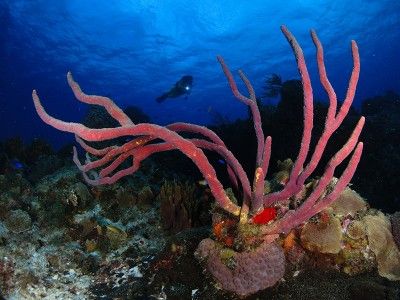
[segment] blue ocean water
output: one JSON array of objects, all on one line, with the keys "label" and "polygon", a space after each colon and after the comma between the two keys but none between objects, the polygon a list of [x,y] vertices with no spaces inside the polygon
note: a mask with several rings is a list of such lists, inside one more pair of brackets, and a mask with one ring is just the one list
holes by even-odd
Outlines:
[{"label": "blue ocean water", "polygon": [[[340,99],[344,97],[351,68],[350,40],[357,40],[361,57],[361,76],[355,101],[356,107],[366,98],[381,94],[388,90],[400,91],[400,61],[397,56],[400,45],[400,2],[391,0],[356,1],[289,1],[283,5],[281,1],[218,1],[208,0],[191,2],[175,0],[155,1],[60,0],[56,1],[0,0],[0,100],[0,117],[3,124],[0,139],[18,135],[27,140],[41,136],[56,145],[71,139],[70,135],[58,132],[44,124],[35,113],[31,98],[31,89],[37,89],[48,111],[55,116],[67,120],[80,120],[88,108],[74,100],[66,81],[66,71],[71,71],[84,90],[89,93],[111,96],[119,106],[136,105],[149,115],[153,123],[164,124],[179,121],[207,124],[212,122],[212,112],[218,112],[233,120],[247,115],[247,109],[233,97],[215,57],[218,53],[223,56],[233,71],[243,69],[251,80],[257,93],[261,94],[265,77],[275,72],[285,80],[299,78],[292,52],[278,27],[283,23],[294,33],[304,50],[314,85],[315,99],[327,99],[318,81],[314,47],[309,36],[309,29],[315,28],[324,46],[328,73]],[[185,73],[194,77],[192,90],[189,96],[158,103],[154,99],[168,89]]]}]

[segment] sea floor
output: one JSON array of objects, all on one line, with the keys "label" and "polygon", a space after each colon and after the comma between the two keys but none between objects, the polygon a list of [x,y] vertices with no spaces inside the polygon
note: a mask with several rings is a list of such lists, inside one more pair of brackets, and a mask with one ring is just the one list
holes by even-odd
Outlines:
[{"label": "sea floor", "polygon": [[[374,270],[351,277],[337,268],[316,266],[288,268],[284,277],[274,286],[246,298],[241,298],[223,290],[204,269],[203,265],[195,258],[194,253],[200,241],[211,236],[211,223],[207,221],[207,217],[198,212],[196,226],[186,226],[195,220],[183,218],[188,210],[169,211],[168,191],[176,196],[179,191],[181,201],[193,199],[196,189],[189,183],[177,184],[176,177],[165,189],[165,178],[172,178],[167,174],[155,175],[159,170],[150,162],[143,166],[142,170],[127,180],[106,187],[94,187],[84,184],[81,174],[74,165],[67,165],[33,183],[29,181],[20,173],[12,173],[0,176],[0,298],[13,300],[28,299],[226,299],[400,299],[400,283],[383,278]],[[199,187],[201,203],[212,201],[205,190]],[[189,208],[209,213],[210,208],[197,206]]]},{"label": "sea floor", "polygon": [[[30,230],[17,234],[6,235],[0,248],[2,260],[1,279],[6,290],[2,290],[4,299],[243,299],[222,290],[204,271],[202,266],[193,255],[199,241],[210,234],[208,228],[190,229],[168,237],[161,236],[154,247],[143,247],[144,244],[153,242],[136,237],[126,245],[105,255],[94,252],[88,255],[76,241],[64,242],[65,232],[59,229],[43,229],[33,226]],[[273,287],[244,299],[400,299],[400,284],[381,277],[375,272],[351,276],[334,269],[308,268],[310,269],[291,270]],[[9,279],[5,278],[7,269],[6,264],[10,270]],[[152,214],[147,214],[150,220]]]}]

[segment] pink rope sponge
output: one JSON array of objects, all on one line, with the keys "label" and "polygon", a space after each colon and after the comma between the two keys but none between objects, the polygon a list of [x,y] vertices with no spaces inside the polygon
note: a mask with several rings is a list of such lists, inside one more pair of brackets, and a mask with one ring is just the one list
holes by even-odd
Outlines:
[{"label": "pink rope sponge", "polygon": [[[311,192],[298,208],[275,214],[271,209],[279,208],[279,204],[301,192],[306,181],[314,171],[319,163],[330,138],[342,123],[350,108],[354,98],[360,71],[360,59],[356,41],[351,42],[353,66],[345,98],[339,108],[336,94],[328,79],[325,67],[323,48],[315,32],[311,30],[311,36],[316,49],[316,56],[320,80],[329,98],[329,106],[323,131],[314,149],[309,151],[313,125],[313,90],[302,50],[292,33],[284,26],[280,27],[294,53],[301,78],[304,95],[303,118],[303,130],[299,153],[293,165],[288,181],[281,190],[264,195],[264,186],[270,158],[272,141],[270,136],[265,138],[262,128],[260,111],[257,106],[255,92],[250,82],[242,71],[238,73],[246,88],[249,96],[244,96],[238,89],[235,79],[221,56],[217,58],[227,79],[234,96],[250,108],[257,140],[256,165],[252,185],[240,163],[216,134],[206,127],[184,123],[175,123],[165,126],[146,123],[134,124],[124,112],[110,99],[106,97],[85,94],[69,72],[67,76],[68,82],[75,96],[79,101],[102,106],[120,125],[115,128],[92,129],[78,123],[67,122],[54,118],[45,111],[35,89],[32,94],[37,113],[44,122],[59,130],[74,133],[78,144],[86,151],[99,159],[83,164],[79,161],[75,147],[73,160],[82,172],[86,182],[93,185],[112,184],[121,178],[137,171],[140,167],[141,162],[152,154],[170,150],[179,150],[193,161],[206,180],[219,207],[237,221],[238,226],[250,225],[257,226],[257,235],[263,236],[264,243],[271,243],[278,234],[285,233],[305,222],[334,202],[353,177],[362,154],[363,143],[358,140],[366,119],[361,117],[347,141],[328,162],[322,175]],[[283,275],[284,266],[280,269],[275,260],[260,260],[264,264],[269,264],[278,271],[270,273],[272,278],[266,273],[266,284],[259,284],[257,289],[250,283],[242,283],[239,291],[234,288],[232,276],[240,280],[247,277],[237,271],[230,272],[220,269],[216,253],[219,248],[207,242],[203,244],[202,252],[211,257],[208,267],[213,273],[226,289],[245,295],[275,284]],[[203,152],[204,149],[217,152],[227,163],[227,170],[233,187],[241,190],[243,198],[240,204],[230,199],[216,175],[215,170]],[[122,136],[134,137],[124,144],[100,149],[93,149],[85,141],[101,141],[113,139]],[[349,157],[348,164],[333,186],[327,192],[327,188],[332,181],[336,167]],[[236,254],[242,260],[247,260],[245,253],[252,257],[269,254],[258,250]],[[277,245],[259,249],[273,249],[274,256],[279,258],[279,265],[285,265]],[[180,133],[196,133],[201,138],[184,138]],[[130,166],[124,169],[118,168],[128,158],[131,162]],[[86,173],[98,170],[96,178],[90,178]]]}]

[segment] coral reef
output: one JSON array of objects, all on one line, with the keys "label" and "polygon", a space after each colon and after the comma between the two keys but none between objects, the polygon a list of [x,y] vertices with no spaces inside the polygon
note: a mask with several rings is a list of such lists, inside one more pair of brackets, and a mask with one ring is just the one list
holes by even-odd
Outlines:
[{"label": "coral reef", "polygon": [[[247,89],[249,96],[244,96],[239,92],[235,79],[221,56],[217,57],[234,95],[238,100],[247,105],[251,114],[257,141],[256,162],[252,186],[242,166],[220,138],[211,130],[194,124],[176,123],[164,127],[147,123],[135,124],[110,98],[86,95],[68,72],[67,80],[78,101],[103,107],[107,112],[120,126],[110,128],[92,129],[78,123],[68,123],[54,118],[45,111],[35,90],[31,93],[37,112],[44,122],[63,131],[74,133],[77,141],[87,153],[85,165],[79,161],[77,152],[74,147],[74,162],[82,172],[86,182],[93,185],[111,184],[126,176],[136,172],[140,168],[141,162],[152,154],[177,149],[191,159],[204,177],[220,209],[231,215],[231,219],[238,223],[237,228],[238,238],[233,239],[233,247],[237,249],[242,248],[243,252],[236,255],[240,258],[257,253],[257,247],[248,252],[251,246],[259,246],[262,250],[265,243],[272,247],[274,241],[280,233],[285,233],[305,222],[333,203],[350,182],[360,160],[364,144],[358,140],[366,119],[361,117],[347,141],[330,159],[322,176],[315,184],[312,191],[305,197],[299,206],[291,207],[286,205],[289,198],[295,197],[309,186],[305,183],[319,163],[331,136],[341,124],[348,113],[353,100],[360,70],[360,64],[357,44],[352,40],[351,46],[354,66],[350,79],[348,91],[341,107],[337,109],[337,98],[325,71],[322,46],[315,32],[311,30],[311,36],[317,51],[317,60],[321,82],[329,97],[330,102],[324,128],[307,165],[306,160],[309,155],[313,123],[313,97],[310,79],[302,50],[294,37],[286,27],[282,25],[281,29],[294,53],[301,77],[304,95],[303,130],[298,156],[291,168],[290,175],[281,190],[265,194],[265,179],[269,165],[272,137],[265,138],[261,122],[261,117],[253,87],[241,70],[239,74]],[[241,188],[242,201],[236,202],[227,194],[203,150],[210,150],[220,155],[224,159],[232,186],[236,189]],[[86,142],[99,142],[112,140],[123,136],[134,136],[122,145],[103,146],[99,149],[94,148]],[[332,181],[334,171],[348,156],[350,158],[347,166],[337,181]],[[256,289],[245,283],[239,292],[242,296],[253,293]],[[186,138],[178,133],[200,134],[201,138]],[[131,158],[131,163],[125,167],[124,162]],[[264,278],[258,283],[264,286]],[[236,273],[229,274],[236,279]],[[270,260],[266,264],[274,263]]]},{"label": "coral reef", "polygon": [[16,137],[5,140],[3,143],[0,143],[0,174],[5,175],[24,174],[29,181],[34,183],[39,181],[40,179],[53,172],[65,165],[66,163],[63,158],[60,157],[56,154],[48,143],[40,139],[34,139],[31,143],[27,144],[24,143],[21,138]]},{"label": "coral reef", "polygon": [[12,210],[4,221],[4,223],[7,229],[14,233],[20,233],[30,229],[31,228],[32,222],[31,218],[29,214],[23,210],[19,209],[15,210]]},{"label": "coral reef", "polygon": [[174,181],[170,182],[166,181],[161,188],[159,195],[157,196],[157,200],[160,204],[160,211],[163,228],[171,233],[176,233],[186,229],[201,225],[205,225],[210,218],[206,216],[209,209],[210,201],[206,197],[206,195],[201,196],[201,192],[194,183],[184,182],[185,183]]},{"label": "coral reef", "polygon": [[[329,105],[314,102],[310,79],[302,50],[286,26],[281,27],[295,55],[301,79],[284,81],[274,73],[267,81],[266,96],[282,96],[277,106],[262,106],[245,74],[238,71],[249,96],[242,95],[230,70],[221,56],[217,57],[235,98],[245,104],[250,118],[232,123],[223,113],[212,111],[220,127],[212,129],[192,124],[177,123],[161,126],[155,124],[137,107],[119,108],[107,97],[86,95],[68,72],[67,80],[77,100],[92,105],[82,124],[65,122],[51,117],[43,108],[36,91],[32,94],[37,113],[48,124],[60,130],[74,133],[84,153],[71,149],[55,152],[46,142],[36,139],[28,145],[16,137],[0,143],[0,298],[17,299],[244,299],[398,299],[400,287],[400,211],[389,216],[370,207],[362,196],[367,196],[370,203],[392,214],[400,202],[398,194],[399,136],[399,96],[392,92],[364,101],[361,114],[368,116],[366,130],[362,132],[365,119],[351,107],[360,69],[357,44],[352,40],[353,69],[345,99],[339,101],[326,75],[322,46],[314,31],[310,33],[316,49],[319,78],[329,98]],[[360,136],[369,150],[359,164],[363,146]],[[74,165],[65,162],[73,154]]]},{"label": "coral reef", "polygon": [[[124,210],[115,222],[105,217],[112,208],[105,205],[101,206],[96,200],[96,194],[87,188],[74,168],[65,168],[33,185],[29,184],[21,174],[11,175],[1,175],[1,187],[0,202],[5,209],[0,215],[0,295],[12,299],[33,299],[55,297],[63,299],[79,299],[99,296],[103,293],[110,296],[114,293],[120,297],[126,294],[126,289],[139,289],[141,293],[145,293],[142,289],[144,283],[137,281],[140,269],[145,270],[152,253],[158,253],[164,245],[164,239],[159,220],[158,208],[146,206],[146,210],[130,205],[129,209]],[[123,188],[117,183],[112,189],[123,192]],[[125,268],[117,267],[128,263],[131,267]],[[126,273],[126,278],[121,279],[118,274]],[[62,212],[54,207],[63,207]],[[98,204],[91,207],[95,200]],[[119,256],[119,265],[115,258]],[[111,195],[118,197],[118,192]],[[108,274],[115,274],[114,278]],[[107,277],[107,286],[104,282]]]},{"label": "coral reef", "polygon": [[[76,170],[69,168],[63,168],[55,172],[52,176],[48,176],[40,180],[35,189],[34,192],[36,199],[34,200],[36,217],[41,224],[62,224],[68,221],[76,210],[87,208],[93,202],[93,197],[86,186],[79,179]],[[46,206],[46,211],[41,210]]]},{"label": "coral reef", "polygon": [[14,275],[15,269],[14,262],[9,258],[5,256],[0,259],[0,297],[5,297],[8,293],[14,286]]}]

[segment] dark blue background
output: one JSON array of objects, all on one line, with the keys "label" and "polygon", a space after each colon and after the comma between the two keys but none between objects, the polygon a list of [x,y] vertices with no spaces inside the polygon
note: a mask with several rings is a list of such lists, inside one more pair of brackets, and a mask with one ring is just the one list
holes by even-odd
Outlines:
[{"label": "dark blue background", "polygon": [[[223,55],[233,71],[242,68],[251,80],[257,92],[261,94],[263,81],[268,74],[277,73],[285,80],[298,77],[293,55],[278,26],[285,23],[296,36],[305,51],[317,99],[325,99],[317,77],[314,48],[308,32],[310,28],[316,29],[325,48],[328,73],[340,99],[344,96],[352,66],[349,40],[355,39],[359,45],[361,57],[361,76],[355,102],[359,104],[364,98],[380,94],[387,90],[399,91],[400,81],[400,2],[387,0],[363,1],[288,1],[283,6],[281,1],[217,1],[213,0],[191,1],[168,0],[164,1],[54,0],[0,0],[0,117],[2,124],[0,139],[17,135],[29,140],[35,137],[44,137],[56,145],[73,138],[43,124],[34,111],[31,99],[32,88],[37,89],[47,110],[52,114],[65,120],[80,120],[86,110],[85,106],[75,101],[67,85],[65,75],[69,69],[86,92],[110,96],[121,106],[136,105],[149,115],[155,123],[164,124],[176,121],[185,121],[203,124],[211,123],[211,112],[218,112],[232,119],[246,116],[248,110],[233,98],[215,57],[218,53]],[[158,104],[154,99],[186,73],[195,77],[192,93],[187,100],[182,98]]]}]

